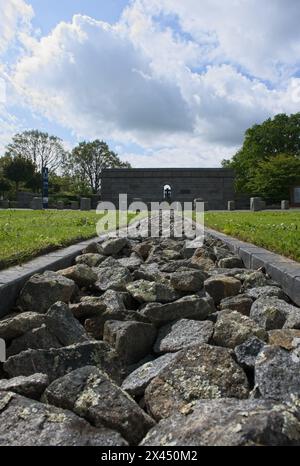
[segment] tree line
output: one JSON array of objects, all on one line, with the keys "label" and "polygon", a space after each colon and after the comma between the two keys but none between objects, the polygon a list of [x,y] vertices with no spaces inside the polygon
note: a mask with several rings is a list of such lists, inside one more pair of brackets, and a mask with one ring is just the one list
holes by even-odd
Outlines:
[{"label": "tree line", "polygon": [[[65,151],[61,138],[36,130],[32,130],[16,134],[8,145],[4,156],[0,158],[0,194],[4,194],[13,190],[17,192],[21,187],[36,192],[40,192],[42,183],[41,176],[42,168],[47,167],[49,171],[49,185],[53,192],[63,193],[70,195],[80,195],[99,194],[101,190],[101,176],[104,168],[130,167],[130,163],[121,161],[117,154],[111,150],[105,142],[98,139],[90,142],[81,142],[71,151]],[[280,114],[268,119],[261,124],[256,124],[246,131],[243,144],[236,154],[229,160],[223,160],[222,166],[234,169],[236,177],[236,192],[252,195],[259,195],[276,201],[289,198],[289,189],[295,185],[300,185],[300,113],[290,115]]]},{"label": "tree line", "polygon": [[41,192],[42,182],[42,168],[47,167],[49,171],[49,186],[55,191],[65,192],[69,194],[99,194],[101,189],[101,175],[104,168],[130,167],[130,163],[121,161],[118,155],[110,149],[106,142],[97,139],[90,142],[81,142],[71,151],[66,151],[60,138],[37,130],[29,130],[15,135],[7,146],[4,156],[0,158],[0,195],[13,191],[18,192],[21,187],[37,193]]},{"label": "tree line", "polygon": [[284,199],[289,199],[290,192],[290,188],[296,185],[300,186],[300,113],[290,115],[278,114],[273,118],[269,118],[261,124],[256,124],[246,131],[243,144],[239,151],[235,154],[231,160],[224,160],[222,163],[223,167],[231,168],[235,170],[236,178],[236,192],[257,195],[277,201]]}]

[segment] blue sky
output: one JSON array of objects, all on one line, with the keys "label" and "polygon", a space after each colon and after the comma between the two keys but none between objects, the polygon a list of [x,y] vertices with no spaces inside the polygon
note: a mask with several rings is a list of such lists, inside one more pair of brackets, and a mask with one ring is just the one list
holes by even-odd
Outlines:
[{"label": "blue sky", "polygon": [[0,156],[15,132],[30,128],[37,128],[62,137],[67,148],[72,148],[79,140],[105,139],[123,160],[129,160],[133,166],[196,166],[200,167],[219,166],[222,159],[232,156],[242,143],[244,132],[248,127],[280,112],[293,113],[300,110],[300,3],[292,0],[158,0],[0,0],[0,83],[6,87],[6,99],[0,98]]},{"label": "blue sky", "polygon": [[33,26],[41,29],[43,35],[48,34],[60,21],[71,21],[74,14],[80,14],[89,16],[99,20],[111,23],[118,21],[119,18],[123,10],[129,2],[125,0],[31,0],[27,3],[31,4],[34,10],[35,14],[33,21]]}]

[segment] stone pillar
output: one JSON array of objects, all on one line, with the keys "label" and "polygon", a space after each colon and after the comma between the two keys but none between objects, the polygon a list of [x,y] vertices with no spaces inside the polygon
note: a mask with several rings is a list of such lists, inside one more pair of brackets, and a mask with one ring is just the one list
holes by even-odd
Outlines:
[{"label": "stone pillar", "polygon": [[43,201],[41,197],[34,197],[32,201],[31,202],[31,208],[34,210],[43,210]]},{"label": "stone pillar", "polygon": [[254,197],[250,198],[250,210],[253,211],[260,211],[264,209],[265,209],[265,201],[264,201],[259,197]]},{"label": "stone pillar", "polygon": [[204,211],[208,211],[209,209],[209,203],[202,198],[195,198],[193,202],[193,207],[195,211],[196,205],[196,203],[201,203],[199,202],[203,203],[203,207]]},{"label": "stone pillar", "polygon": [[281,203],[281,209],[284,210],[288,210],[289,208],[289,201],[287,200],[282,200]]},{"label": "stone pillar", "polygon": [[84,211],[88,211],[91,210],[91,199],[89,198],[80,198],[80,210]]},{"label": "stone pillar", "polygon": [[78,201],[71,201],[71,209],[73,210],[77,210],[79,209],[79,205]]},{"label": "stone pillar", "polygon": [[64,208],[64,202],[62,201],[58,201],[57,204],[57,209],[59,210],[63,210]]},{"label": "stone pillar", "polygon": [[234,211],[236,209],[235,202],[234,200],[230,200],[232,201],[228,201],[228,211]]}]

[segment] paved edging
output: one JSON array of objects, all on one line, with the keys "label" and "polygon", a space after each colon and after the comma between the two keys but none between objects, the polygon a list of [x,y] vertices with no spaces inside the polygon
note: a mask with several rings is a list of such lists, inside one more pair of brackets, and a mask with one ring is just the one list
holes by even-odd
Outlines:
[{"label": "paved edging", "polygon": [[205,231],[209,234],[221,240],[226,244],[227,244],[231,251],[240,256],[246,267],[256,269],[263,266],[273,280],[277,281],[282,287],[284,291],[296,304],[300,306],[300,264],[297,262],[275,253],[269,251],[265,249],[243,241],[236,239],[225,234],[205,227]]},{"label": "paved edging", "polygon": [[54,271],[68,267],[73,264],[75,257],[87,246],[92,242],[101,240],[106,235],[90,239],[50,253],[36,258],[22,265],[8,268],[0,271],[0,317],[1,317],[7,314],[15,304],[16,300],[21,289],[25,283],[33,274],[42,273],[46,270],[52,270]]}]

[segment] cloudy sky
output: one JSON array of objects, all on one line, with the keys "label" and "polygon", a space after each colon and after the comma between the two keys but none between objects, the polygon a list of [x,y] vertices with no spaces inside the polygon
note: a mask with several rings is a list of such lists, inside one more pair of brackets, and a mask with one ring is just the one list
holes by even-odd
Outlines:
[{"label": "cloudy sky", "polygon": [[234,154],[242,142],[244,131],[250,126],[280,112],[293,113],[300,110],[300,0],[53,0],[0,0],[0,156],[13,133],[24,129],[37,128],[60,136],[69,149],[79,141],[97,138],[106,140],[123,160],[128,160],[136,167],[174,166],[199,167],[219,166],[221,160]]}]

